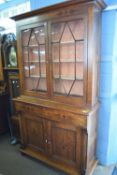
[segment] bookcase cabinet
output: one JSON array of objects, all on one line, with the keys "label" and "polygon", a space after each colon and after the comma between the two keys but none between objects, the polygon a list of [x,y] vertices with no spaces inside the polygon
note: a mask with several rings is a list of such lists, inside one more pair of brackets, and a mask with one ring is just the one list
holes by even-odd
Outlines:
[{"label": "bookcase cabinet", "polygon": [[97,125],[99,104],[98,99],[99,73],[100,51],[100,35],[101,13],[102,10],[105,6],[104,2],[100,0],[84,0],[69,1],[59,4],[14,17],[12,18],[16,20],[17,30],[18,66],[19,64],[20,78],[21,96],[14,99],[14,102],[17,114],[20,119],[21,144],[22,144],[21,152],[62,170],[72,175],[90,175],[97,162],[95,157],[96,149]]}]

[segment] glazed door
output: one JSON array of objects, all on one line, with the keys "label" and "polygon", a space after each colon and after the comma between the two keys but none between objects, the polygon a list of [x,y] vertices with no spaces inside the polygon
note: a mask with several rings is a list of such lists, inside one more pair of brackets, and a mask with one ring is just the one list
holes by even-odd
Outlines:
[{"label": "glazed door", "polygon": [[22,49],[22,53],[23,65],[22,64],[23,74],[24,84],[25,88],[24,88],[26,92],[29,92],[36,95],[37,96],[38,94],[47,95],[48,91],[48,81],[49,77],[48,70],[48,57],[47,30],[47,23],[42,23],[40,24],[35,24],[26,26],[21,29],[20,28],[21,35]]},{"label": "glazed door", "polygon": [[87,50],[86,43],[86,39],[87,41],[86,34],[86,21],[84,17],[85,16],[79,16],[79,18],[75,19],[74,18],[70,20],[66,19],[61,21],[53,21],[50,25],[52,26],[50,27],[51,33],[51,43],[50,41],[51,49],[52,68],[53,76],[52,74],[53,88],[53,95],[58,98],[61,96],[68,101],[75,100],[76,100],[75,96],[78,99],[84,99],[86,94],[85,92],[86,90],[86,85],[85,87],[86,81],[87,67],[86,48]]}]

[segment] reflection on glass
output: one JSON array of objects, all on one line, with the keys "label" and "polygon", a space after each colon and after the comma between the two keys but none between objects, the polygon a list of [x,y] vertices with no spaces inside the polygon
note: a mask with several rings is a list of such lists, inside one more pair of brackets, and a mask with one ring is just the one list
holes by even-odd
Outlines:
[{"label": "reflection on glass", "polygon": [[37,63],[30,63],[30,77],[39,77],[39,64]]},{"label": "reflection on glass", "polygon": [[31,34],[31,30],[29,29],[27,29],[23,31],[22,34],[22,42],[23,46],[28,46],[29,42],[30,34]]},{"label": "reflection on glass", "polygon": [[29,41],[29,46],[38,46],[38,42],[36,38],[36,36],[33,30],[31,33],[31,35]]},{"label": "reflection on glass", "polygon": [[24,62],[28,62],[28,48],[23,48],[23,58]]},{"label": "reflection on glass", "polygon": [[39,44],[45,44],[45,31],[44,27],[37,27],[39,28],[35,28],[34,30],[36,38]]},{"label": "reflection on glass", "polygon": [[24,73],[25,77],[29,77],[29,65],[30,64],[26,63],[24,65]]},{"label": "reflection on glass", "polygon": [[39,54],[38,47],[30,47],[29,50],[29,61],[32,62],[39,62]]},{"label": "reflection on glass", "polygon": [[45,45],[40,45],[40,61],[45,61]]}]

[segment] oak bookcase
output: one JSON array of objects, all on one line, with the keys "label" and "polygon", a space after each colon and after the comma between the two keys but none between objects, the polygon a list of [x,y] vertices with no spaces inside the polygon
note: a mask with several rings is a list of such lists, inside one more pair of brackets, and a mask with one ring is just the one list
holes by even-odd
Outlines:
[{"label": "oak bookcase", "polygon": [[100,0],[72,0],[28,13],[13,17],[16,21],[17,29],[17,45],[21,87],[21,96],[14,99],[15,107],[20,120],[21,143],[22,145],[21,152],[25,154],[36,158],[50,165],[60,169],[72,175],[78,175],[91,174],[93,169],[97,163],[95,154],[96,152],[97,126],[99,104],[98,100],[99,74],[100,50],[101,11],[105,6],[104,2]]}]

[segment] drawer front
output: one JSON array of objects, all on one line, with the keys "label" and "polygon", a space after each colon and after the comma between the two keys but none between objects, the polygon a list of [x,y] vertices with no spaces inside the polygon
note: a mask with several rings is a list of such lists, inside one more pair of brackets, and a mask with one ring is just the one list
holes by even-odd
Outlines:
[{"label": "drawer front", "polygon": [[87,117],[82,115],[80,115],[66,111],[58,110],[60,111],[51,108],[39,106],[35,106],[30,104],[15,102],[15,107],[17,112],[21,111],[21,112],[25,113],[29,113],[40,117],[40,116],[46,119],[49,119],[53,121],[65,123],[67,122],[68,124],[72,124],[76,126],[82,127],[83,128],[87,128]]}]

